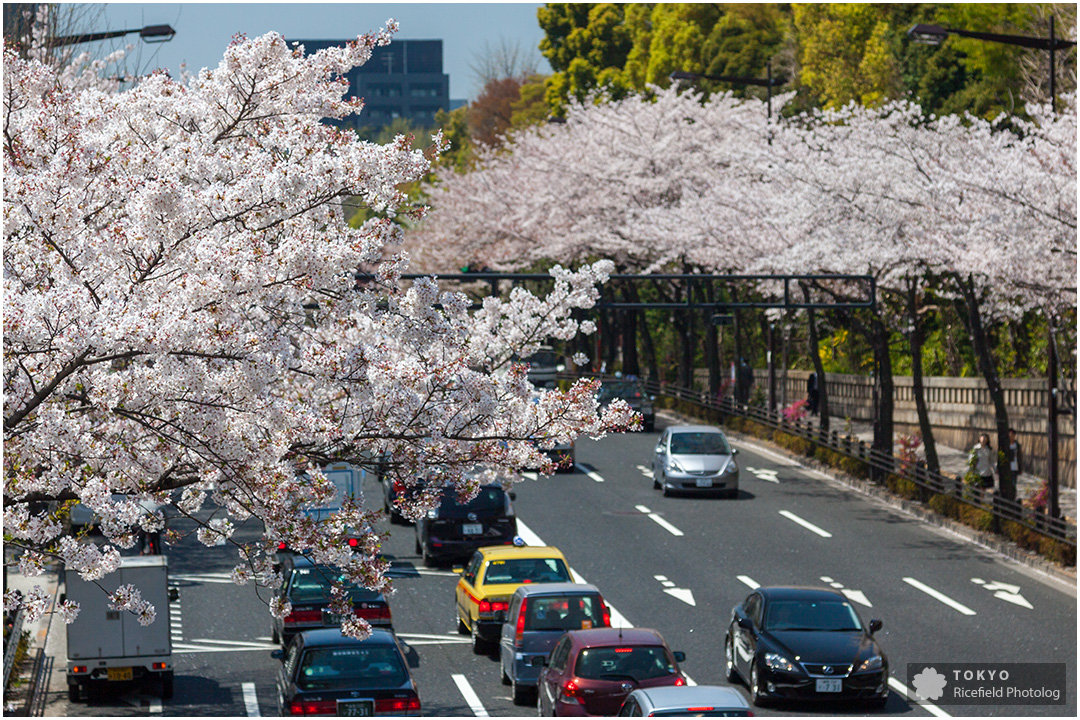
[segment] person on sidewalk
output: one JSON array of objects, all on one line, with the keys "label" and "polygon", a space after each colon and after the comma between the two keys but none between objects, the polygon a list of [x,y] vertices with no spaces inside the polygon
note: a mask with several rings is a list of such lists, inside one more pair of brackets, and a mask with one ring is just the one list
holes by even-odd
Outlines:
[{"label": "person on sidewalk", "polygon": [[809,412],[811,416],[818,416],[818,410],[819,397],[818,378],[816,372],[811,372],[808,377],[807,386],[807,399]]},{"label": "person on sidewalk", "polygon": [[981,479],[981,487],[984,489],[992,489],[994,486],[994,455],[988,434],[984,433],[979,435],[979,443],[973,448],[972,453],[975,457],[975,472]]},{"label": "person on sidewalk", "polygon": [[1008,434],[1009,438],[1008,455],[1014,483],[1019,477],[1022,465],[1022,449],[1018,439],[1018,433],[1013,429],[1009,429]]}]

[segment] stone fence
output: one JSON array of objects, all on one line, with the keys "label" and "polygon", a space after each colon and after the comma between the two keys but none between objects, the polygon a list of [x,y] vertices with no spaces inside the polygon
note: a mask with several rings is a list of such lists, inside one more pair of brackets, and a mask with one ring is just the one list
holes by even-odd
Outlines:
[{"label": "stone fence", "polygon": [[[980,433],[989,432],[996,446],[996,420],[989,392],[984,379],[971,377],[925,377],[924,390],[936,442],[949,447],[967,450],[975,445]],[[1024,471],[1040,477],[1047,477],[1048,388],[1046,379],[1002,379],[1011,426],[1017,431],[1024,453]],[[873,421],[873,381],[870,377],[827,373],[826,378],[830,415],[834,418]],[[1059,477],[1063,486],[1076,487],[1076,444],[1075,415],[1061,414],[1058,421],[1059,443]],[[912,433],[919,429],[911,376],[894,376],[894,420],[896,433]],[[786,386],[786,405],[805,398],[809,371],[788,370]],[[708,370],[695,369],[695,384],[703,388],[708,387]],[[768,377],[766,370],[755,370],[755,384],[767,390]],[[784,399],[783,372],[777,369],[777,403]],[[1069,383],[1058,393],[1075,392],[1075,384]]]}]

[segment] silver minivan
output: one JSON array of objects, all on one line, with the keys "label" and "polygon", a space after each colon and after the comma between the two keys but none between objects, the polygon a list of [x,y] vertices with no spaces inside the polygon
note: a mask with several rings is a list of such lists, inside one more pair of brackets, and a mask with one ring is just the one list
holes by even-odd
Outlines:
[{"label": "silver minivan", "polygon": [[593,628],[610,627],[610,612],[598,589],[590,584],[560,583],[540,583],[520,586],[511,598],[502,629],[500,644],[500,661],[503,680],[511,685],[513,702],[517,705],[535,704],[537,684],[542,665],[538,660],[534,665],[534,658],[547,658],[557,642],[567,631]]}]

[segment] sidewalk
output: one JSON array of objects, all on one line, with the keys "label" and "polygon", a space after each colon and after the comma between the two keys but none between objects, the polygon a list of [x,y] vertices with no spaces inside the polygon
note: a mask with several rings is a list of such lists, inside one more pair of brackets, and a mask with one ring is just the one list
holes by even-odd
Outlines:
[{"label": "sidewalk", "polygon": [[[40,696],[45,688],[36,687],[38,664],[44,657],[52,613],[48,612],[34,622],[23,621],[22,631],[30,632],[30,647],[27,659],[21,667],[12,668],[12,679],[20,674],[28,685],[4,695],[4,715],[34,714],[30,707],[31,703],[40,703]],[[5,546],[4,555],[6,572],[5,577],[5,590],[15,589],[26,595],[36,586],[40,586],[44,591],[50,600],[50,610],[56,596],[59,576],[55,568],[49,568],[43,574],[33,577],[26,577],[18,571],[17,565],[8,565],[8,561],[12,559],[13,555]],[[16,705],[13,709],[8,707],[9,703]]]},{"label": "sidewalk", "polygon": [[[962,476],[967,472],[969,451],[949,447],[935,442],[942,475]],[[1072,524],[1077,525],[1077,490],[1073,488],[1059,487],[1059,507],[1063,518]],[[1022,473],[1017,480],[1017,499],[1025,499],[1037,492],[1044,479],[1028,473]],[[873,426],[871,422],[851,420],[851,435],[869,444],[873,442]],[[830,415],[830,429],[842,434],[849,420]],[[816,427],[819,422],[818,418],[809,416],[802,421],[809,422]],[[898,454],[900,446],[895,446],[893,454]]]}]

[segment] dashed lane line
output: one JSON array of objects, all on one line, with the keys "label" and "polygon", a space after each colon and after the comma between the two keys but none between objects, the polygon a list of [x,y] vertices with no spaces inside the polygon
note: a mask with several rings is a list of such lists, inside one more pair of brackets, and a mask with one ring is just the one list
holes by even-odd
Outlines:
[{"label": "dashed lane line", "polygon": [[456,685],[475,716],[480,717],[488,717],[489,714],[481,702],[479,697],[473,689],[464,675],[460,674],[453,674],[452,678]]},{"label": "dashed lane line", "polygon": [[241,684],[242,693],[245,706],[246,713],[248,717],[257,717],[261,716],[259,709],[254,683],[247,682]]},{"label": "dashed lane line", "polygon": [[585,474],[596,482],[605,482],[605,479],[597,473],[591,470],[580,464],[575,463],[575,467],[580,471]]},{"label": "dashed lane line", "polygon": [[761,585],[748,576],[744,575],[738,575],[737,579],[752,589],[757,589]]},{"label": "dashed lane line", "polygon": [[[896,678],[890,677],[888,680],[888,684],[893,690],[902,695],[904,699],[909,701],[914,699],[915,695],[907,688],[907,686]],[[952,715],[933,704],[925,701],[920,701],[916,704],[931,714],[938,717],[952,717]]]},{"label": "dashed lane line", "polygon": [[965,615],[971,616],[976,615],[976,611],[938,591],[911,577],[904,577],[903,581],[930,596],[949,606]]},{"label": "dashed lane line", "polygon": [[803,527],[820,536],[826,538],[832,538],[831,534],[810,522],[787,510],[782,510],[778,513]]},{"label": "dashed lane line", "polygon": [[641,505],[636,505],[636,509],[646,515],[655,522],[675,536],[679,537],[684,535],[683,531],[682,531],[661,517],[656,513],[652,512],[648,507]]}]

